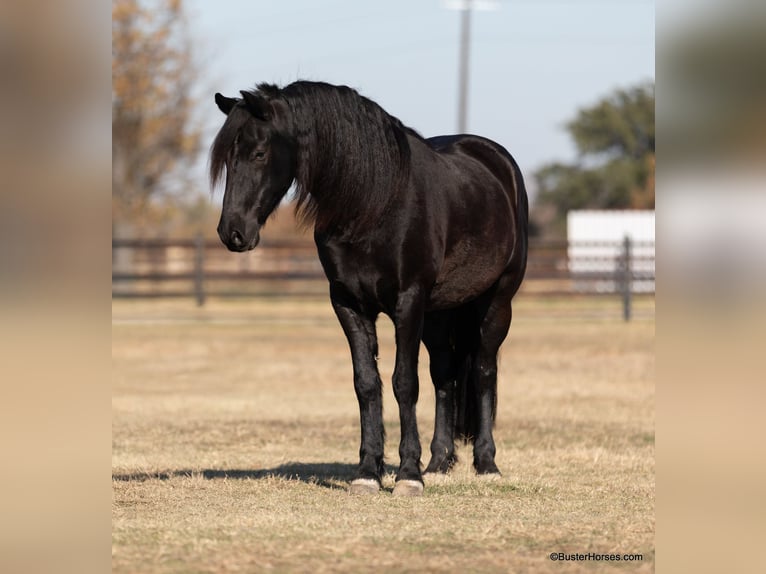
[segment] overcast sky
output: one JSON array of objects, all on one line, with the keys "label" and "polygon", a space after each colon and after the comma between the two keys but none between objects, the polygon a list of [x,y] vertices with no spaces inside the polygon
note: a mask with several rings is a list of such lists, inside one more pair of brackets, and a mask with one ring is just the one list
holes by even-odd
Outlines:
[{"label": "overcast sky", "polygon": [[[352,86],[425,136],[456,132],[459,30],[460,13],[443,0],[314,0],[187,0],[188,14],[202,69],[199,88],[207,140],[211,140],[223,120],[212,99],[215,90],[231,96],[262,81],[285,84],[300,78]],[[497,140],[514,155],[529,180],[533,170],[548,161],[575,159],[575,149],[562,126],[582,107],[588,106],[615,89],[655,79],[654,2],[650,0],[498,0],[494,11],[473,11],[468,124],[468,131]]]}]

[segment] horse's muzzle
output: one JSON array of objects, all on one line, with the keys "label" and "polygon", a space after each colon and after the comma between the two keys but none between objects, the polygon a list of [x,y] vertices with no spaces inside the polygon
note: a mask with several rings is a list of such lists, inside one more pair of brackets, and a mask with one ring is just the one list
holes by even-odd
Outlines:
[{"label": "horse's muzzle", "polygon": [[257,226],[249,238],[243,230],[234,228],[229,230],[225,230],[219,226],[218,232],[220,239],[229,250],[235,252],[242,252],[254,249],[258,245],[260,238],[259,229]]}]

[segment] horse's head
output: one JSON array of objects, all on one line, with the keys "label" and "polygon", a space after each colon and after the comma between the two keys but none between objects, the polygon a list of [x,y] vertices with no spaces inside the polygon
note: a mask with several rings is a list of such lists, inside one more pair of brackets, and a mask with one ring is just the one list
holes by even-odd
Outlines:
[{"label": "horse's head", "polygon": [[214,185],[225,172],[226,176],[223,203],[220,221],[217,229],[219,236],[229,250],[240,252],[252,249],[257,245],[261,227],[276,208],[288,190],[295,176],[297,151],[296,141],[289,129],[289,111],[285,102],[278,100],[268,100],[260,94],[251,92],[241,92],[242,99],[225,97],[216,92],[215,100],[219,108],[227,117],[212,146],[210,164],[211,181]]}]

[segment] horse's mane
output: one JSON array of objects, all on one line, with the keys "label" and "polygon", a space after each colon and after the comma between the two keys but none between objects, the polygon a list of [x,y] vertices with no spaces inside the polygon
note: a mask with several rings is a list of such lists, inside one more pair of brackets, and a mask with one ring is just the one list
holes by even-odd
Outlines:
[{"label": "horse's mane", "polygon": [[377,223],[398,190],[407,185],[411,160],[407,135],[422,137],[382,109],[379,105],[348,87],[316,82],[298,81],[282,88],[269,84],[258,84],[257,93],[268,99],[283,99],[291,111],[293,124],[298,143],[297,210],[299,220],[306,224],[314,222],[319,231],[342,225],[351,234]]}]

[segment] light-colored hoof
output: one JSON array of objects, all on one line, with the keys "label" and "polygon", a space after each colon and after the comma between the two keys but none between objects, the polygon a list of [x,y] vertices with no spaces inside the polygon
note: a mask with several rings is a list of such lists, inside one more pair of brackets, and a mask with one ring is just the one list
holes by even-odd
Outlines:
[{"label": "light-colored hoof", "polygon": [[376,494],[379,492],[380,486],[376,480],[372,479],[365,479],[361,478],[352,481],[349,490],[350,494],[357,495],[365,495]]},{"label": "light-colored hoof", "polygon": [[393,496],[422,496],[424,490],[424,486],[421,482],[413,480],[401,480],[396,482],[393,492]]},{"label": "light-colored hoof", "polygon": [[502,480],[502,474],[498,472],[494,473],[478,474],[476,475],[479,480],[487,482],[497,482]]}]

